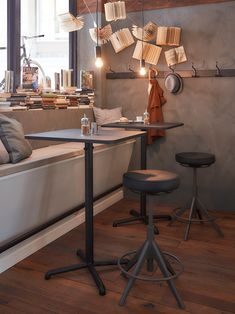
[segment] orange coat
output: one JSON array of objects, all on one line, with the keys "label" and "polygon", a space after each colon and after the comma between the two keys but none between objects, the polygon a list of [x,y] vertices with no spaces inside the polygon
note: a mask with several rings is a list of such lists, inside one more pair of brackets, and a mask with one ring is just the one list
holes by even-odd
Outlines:
[{"label": "orange coat", "polygon": [[[155,79],[150,79],[151,89],[149,95],[148,106],[147,110],[150,115],[150,123],[152,123],[163,122],[164,120],[163,116],[162,107],[166,102],[166,100],[163,95],[163,91],[161,87],[159,85],[157,80]],[[148,131],[147,138],[147,142],[148,144],[152,144],[154,140],[155,140],[159,137],[164,137],[165,135],[165,131],[163,130],[156,130],[152,129]]]}]

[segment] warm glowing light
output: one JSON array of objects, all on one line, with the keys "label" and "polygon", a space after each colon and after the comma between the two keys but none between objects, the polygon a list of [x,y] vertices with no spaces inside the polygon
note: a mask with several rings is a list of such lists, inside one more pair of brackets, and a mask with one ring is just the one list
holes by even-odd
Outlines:
[{"label": "warm glowing light", "polygon": [[142,76],[146,75],[146,68],[145,67],[141,67],[139,72],[141,76],[142,74]]},{"label": "warm glowing light", "polygon": [[146,74],[145,61],[146,60],[142,59],[140,61],[140,70],[139,71],[140,75],[145,76]]},{"label": "warm glowing light", "polygon": [[95,63],[96,67],[101,68],[103,65],[103,60],[99,57],[97,58],[96,59]]}]

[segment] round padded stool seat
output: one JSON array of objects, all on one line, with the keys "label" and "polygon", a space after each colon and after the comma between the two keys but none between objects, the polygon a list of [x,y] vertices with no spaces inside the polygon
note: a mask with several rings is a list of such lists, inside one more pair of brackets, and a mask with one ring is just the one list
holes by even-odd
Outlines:
[{"label": "round padded stool seat", "polygon": [[197,168],[198,167],[209,166],[215,162],[215,155],[209,153],[195,152],[183,152],[175,155],[175,158],[177,162],[184,165],[188,165],[188,166]]},{"label": "round padded stool seat", "polygon": [[136,191],[143,192],[150,194],[155,194],[163,192],[169,192],[179,187],[180,181],[179,177],[177,174],[165,171],[159,170],[153,170],[149,169],[147,170],[138,170],[130,171],[124,174],[123,179],[123,185],[128,188]]}]

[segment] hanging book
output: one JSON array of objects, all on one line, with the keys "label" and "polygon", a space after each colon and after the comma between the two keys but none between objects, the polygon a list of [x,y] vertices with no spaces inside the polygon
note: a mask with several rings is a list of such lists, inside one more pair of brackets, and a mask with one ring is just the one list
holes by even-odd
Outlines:
[{"label": "hanging book", "polygon": [[[137,41],[135,49],[133,54],[133,58],[139,60],[144,59],[146,63],[153,64],[151,65],[155,65],[158,63],[162,48],[155,45],[140,41]],[[143,54],[142,51],[142,46],[143,48]]]},{"label": "hanging book", "polygon": [[125,29],[120,29],[120,30],[114,33],[110,36],[110,40],[113,47],[116,53],[120,52],[121,51],[134,43],[134,40],[132,35],[129,29],[127,28],[123,28]]},{"label": "hanging book", "polygon": [[58,15],[59,24],[62,30],[66,32],[70,32],[75,31],[82,29],[84,25],[83,16],[77,17],[68,12],[69,13],[66,13]]},{"label": "hanging book", "polygon": [[[109,24],[104,27],[100,29],[99,27],[98,30],[98,45],[101,45],[107,43],[110,39],[111,34],[112,36],[112,29],[110,24]],[[89,29],[89,32],[92,39],[96,44],[97,42],[97,28],[98,27]]]},{"label": "hanging book", "polygon": [[132,33],[137,39],[145,41],[151,41],[155,39],[157,34],[157,30],[158,28],[156,24],[150,21],[144,27],[144,28],[139,27],[135,25],[132,26]]},{"label": "hanging book", "polygon": [[187,60],[187,59],[184,48],[183,46],[179,46],[181,47],[174,48],[167,51],[165,51],[165,56],[168,67],[170,66],[184,62],[188,61]]},{"label": "hanging book", "polygon": [[106,21],[114,21],[122,19],[126,19],[126,12],[125,1],[119,1],[115,2],[109,2],[104,4],[105,14]]},{"label": "hanging book", "polygon": [[157,33],[157,37],[156,44],[159,45],[160,45],[179,46],[180,42],[181,30],[181,28],[177,27],[168,27],[160,26],[162,27],[158,27]]}]

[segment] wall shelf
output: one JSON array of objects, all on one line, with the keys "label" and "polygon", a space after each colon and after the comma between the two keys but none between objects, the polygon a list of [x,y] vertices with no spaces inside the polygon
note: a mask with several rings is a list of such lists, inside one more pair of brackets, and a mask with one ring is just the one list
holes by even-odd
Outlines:
[{"label": "wall shelf", "polygon": [[[216,68],[218,69],[211,70],[207,69],[203,70],[178,70],[180,71],[175,70],[175,72],[179,74],[182,78],[191,78],[212,77],[235,77],[235,69],[222,69]],[[110,72],[106,73],[106,79],[144,79],[148,78],[148,75],[144,76],[142,76],[137,72],[131,71],[127,71],[129,72]],[[155,78],[163,78],[172,70],[167,70],[169,71],[159,71],[157,77]]]}]

